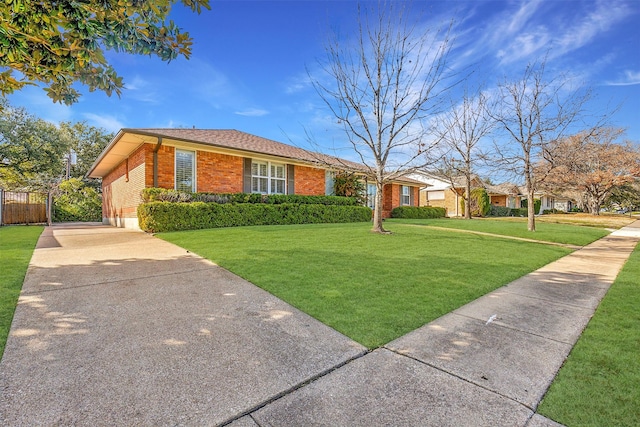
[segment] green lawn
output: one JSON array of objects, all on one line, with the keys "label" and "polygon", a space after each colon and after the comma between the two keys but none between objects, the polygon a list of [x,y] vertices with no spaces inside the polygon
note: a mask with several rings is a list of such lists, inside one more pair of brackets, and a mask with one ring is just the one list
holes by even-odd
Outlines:
[{"label": "green lawn", "polygon": [[475,219],[469,220],[450,218],[441,219],[415,220],[389,220],[390,224],[397,221],[419,225],[477,231],[515,237],[551,242],[584,246],[609,234],[604,228],[584,227],[573,225],[550,223],[536,221],[536,232],[528,232],[526,225],[526,218],[492,219]]},{"label": "green lawn", "polygon": [[538,409],[539,413],[568,426],[639,426],[640,416],[640,245],[638,245],[602,302],[562,368]]},{"label": "green lawn", "polygon": [[[385,225],[394,233],[390,235],[371,234],[369,223],[225,228],[160,234],[159,237],[175,243],[210,260],[261,287],[366,346],[376,348],[438,317],[570,252],[567,248],[404,224],[394,220]],[[577,227],[573,227],[574,234],[579,234]]]},{"label": "green lawn", "polygon": [[9,226],[0,228],[0,282],[0,358],[3,353],[16,304],[32,254],[38,239],[43,230],[43,226]]}]

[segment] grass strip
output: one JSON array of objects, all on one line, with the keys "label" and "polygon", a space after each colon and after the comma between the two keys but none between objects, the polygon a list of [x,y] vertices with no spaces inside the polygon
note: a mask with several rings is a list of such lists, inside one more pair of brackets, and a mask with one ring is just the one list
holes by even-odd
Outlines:
[{"label": "grass strip", "polygon": [[3,274],[0,274],[0,357],[2,356],[13,317],[19,295],[33,251],[39,237],[43,230],[43,226],[8,226],[0,228],[0,270]]},{"label": "grass strip", "polygon": [[370,224],[330,224],[247,227],[164,233],[160,237],[207,258],[264,289],[369,348],[376,348],[570,252],[567,248],[478,235],[458,233],[390,222],[386,225],[394,234],[381,235],[370,233]]},{"label": "grass strip", "polygon": [[468,220],[452,218],[444,218],[442,219],[414,220],[398,219],[390,220],[390,223],[397,222],[412,224],[472,231],[476,231],[514,237],[530,239],[545,242],[550,242],[580,246],[584,246],[609,234],[607,229],[555,223],[547,223],[539,221],[536,224],[536,232],[527,231],[526,218],[505,220],[501,219],[476,219]]},{"label": "grass strip", "polygon": [[640,325],[640,288],[639,284],[640,272],[640,243],[636,248],[604,298],[584,332],[573,349],[538,409],[540,414],[568,426],[637,426],[640,419]]}]

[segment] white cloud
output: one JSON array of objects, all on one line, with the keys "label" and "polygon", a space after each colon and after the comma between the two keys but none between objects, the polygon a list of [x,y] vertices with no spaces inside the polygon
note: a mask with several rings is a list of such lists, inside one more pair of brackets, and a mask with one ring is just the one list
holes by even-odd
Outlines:
[{"label": "white cloud", "polygon": [[605,85],[612,86],[621,86],[640,85],[640,71],[636,71],[626,70],[622,78],[615,81],[609,81],[605,83]]},{"label": "white cloud", "polygon": [[587,4],[579,3],[546,2],[538,0],[530,2],[519,3],[516,10],[510,8],[496,15],[484,25],[485,30],[483,34],[470,42],[470,51],[479,54],[493,52],[496,58],[503,65],[544,56],[548,53],[549,58],[557,58],[579,49],[594,41],[602,34],[614,28],[616,24],[628,18],[631,11],[629,4],[624,2],[601,1]]},{"label": "white cloud", "polygon": [[123,92],[123,97],[127,97],[137,101],[154,104],[160,103],[163,98],[157,94],[162,91],[158,90],[159,85],[149,81],[137,75],[129,82],[125,82],[125,88]]},{"label": "white cloud", "polygon": [[303,74],[294,78],[286,85],[285,90],[285,94],[295,94],[303,91],[312,86],[312,83],[310,78],[307,74]]},{"label": "white cloud", "polygon": [[126,127],[123,123],[116,118],[112,116],[104,115],[100,115],[92,113],[83,113],[82,116],[88,121],[95,126],[104,128],[108,131],[115,132],[121,129]]},{"label": "white cloud", "polygon": [[595,39],[600,34],[607,31],[618,22],[628,17],[629,12],[629,8],[625,3],[607,1],[598,3],[595,9],[584,18],[573,25],[566,27],[563,33],[556,36],[553,45],[552,56],[559,56],[582,47]]},{"label": "white cloud", "polygon": [[253,109],[248,109],[244,111],[238,111],[234,112],[234,114],[243,116],[252,117],[260,117],[269,114],[269,111],[263,109],[251,108]]}]

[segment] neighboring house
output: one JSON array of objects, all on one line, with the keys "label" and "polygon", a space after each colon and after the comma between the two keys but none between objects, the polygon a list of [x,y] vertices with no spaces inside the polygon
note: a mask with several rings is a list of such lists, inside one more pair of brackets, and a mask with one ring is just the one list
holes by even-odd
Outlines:
[{"label": "neighboring house", "polygon": [[546,193],[537,193],[535,197],[541,200],[540,212],[537,213],[541,214],[545,210],[550,210],[554,209],[560,211],[569,212],[576,206],[576,202],[572,198],[562,195],[557,195]]},{"label": "neighboring house", "polygon": [[[465,180],[463,176],[454,178],[453,181],[446,177],[434,173],[430,173],[417,171],[407,176],[413,179],[420,181],[425,185],[420,191],[420,206],[432,206],[445,208],[448,217],[462,216],[463,212],[461,205],[465,189]],[[474,175],[471,181],[471,187],[474,188],[485,185],[478,177]]]},{"label": "neighboring house", "polygon": [[[364,170],[362,165],[334,157],[312,152],[296,147],[235,130],[163,129],[121,129],[94,163],[87,175],[93,178],[102,178],[103,202],[103,223],[129,228],[138,228],[137,208],[141,201],[141,190],[150,186],[190,192],[324,195],[333,193],[333,176],[337,170]],[[417,205],[420,184],[409,179],[392,181],[383,188],[383,217],[389,217],[392,209],[402,205]],[[368,185],[369,192],[375,193],[375,186]]]},{"label": "neighboring house", "polygon": [[[418,171],[408,176],[424,183],[427,186],[420,189],[420,205],[442,207],[446,209],[447,215],[451,217],[464,215],[461,206],[465,190],[465,180],[464,176],[454,177],[453,180],[435,173],[422,172]],[[472,175],[471,180],[471,189],[475,188],[482,187],[486,190],[492,205],[512,208],[519,208],[521,201],[521,195],[518,188],[515,184],[507,183],[496,185],[492,185],[484,183],[477,175]]]},{"label": "neighboring house", "polygon": [[[534,198],[541,201],[539,212],[535,214],[541,214],[546,210],[550,210],[554,209],[559,211],[570,212],[576,205],[576,200],[570,196],[560,193],[556,193],[547,189],[543,190],[539,190],[534,193]],[[526,189],[523,187],[520,187],[521,194],[526,194]],[[522,196],[523,201],[527,196]]]},{"label": "neighboring house", "polygon": [[504,184],[495,185],[485,184],[483,185],[489,196],[491,205],[512,208],[520,208],[522,198],[519,187],[517,185],[510,183],[502,183]]}]

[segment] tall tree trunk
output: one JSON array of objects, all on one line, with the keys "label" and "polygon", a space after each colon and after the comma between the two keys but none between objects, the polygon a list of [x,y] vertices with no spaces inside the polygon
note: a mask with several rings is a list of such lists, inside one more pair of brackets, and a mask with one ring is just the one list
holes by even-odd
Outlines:
[{"label": "tall tree trunk", "polygon": [[376,182],[376,191],[374,208],[373,217],[373,226],[371,231],[377,233],[387,233],[383,226],[383,219],[382,215],[383,207],[383,184],[380,182]]},{"label": "tall tree trunk", "polygon": [[599,198],[595,196],[592,196],[592,200],[590,208],[592,216],[593,215],[598,216],[600,213],[600,208],[601,204]]},{"label": "tall tree trunk", "polygon": [[535,209],[534,192],[529,189],[527,196],[527,208],[528,216],[527,227],[529,231],[535,231]]},{"label": "tall tree trunk", "polygon": [[531,158],[529,148],[524,153],[524,166],[525,184],[527,192],[527,198],[528,202],[527,206],[528,210],[528,218],[527,225],[528,231],[535,231],[535,215],[534,190],[534,179],[532,167],[531,162]]},{"label": "tall tree trunk", "polygon": [[470,219],[472,218],[470,210],[471,206],[470,201],[471,188],[471,184],[469,176],[466,176],[465,191],[465,198],[464,202],[465,206],[465,219]]}]

